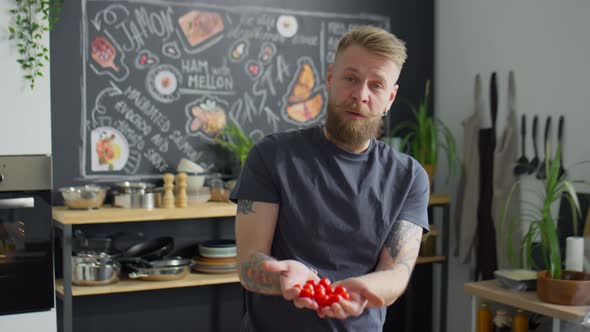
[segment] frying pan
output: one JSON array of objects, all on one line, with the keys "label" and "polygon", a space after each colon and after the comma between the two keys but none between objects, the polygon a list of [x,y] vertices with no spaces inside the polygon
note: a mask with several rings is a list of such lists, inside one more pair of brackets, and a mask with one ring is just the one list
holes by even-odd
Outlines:
[{"label": "frying pan", "polygon": [[[122,257],[127,258],[140,258],[147,261],[160,259],[171,252],[174,248],[174,242],[172,237],[159,237],[138,243],[128,248],[124,251]],[[124,261],[128,261],[126,258]]]}]

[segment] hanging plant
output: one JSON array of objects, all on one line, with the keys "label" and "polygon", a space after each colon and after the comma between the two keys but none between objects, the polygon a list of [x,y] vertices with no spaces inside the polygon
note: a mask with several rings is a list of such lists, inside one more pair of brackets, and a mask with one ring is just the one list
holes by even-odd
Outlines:
[{"label": "hanging plant", "polygon": [[57,21],[57,16],[61,11],[61,6],[64,0],[16,0],[16,7],[9,11],[13,17],[12,24],[8,26],[10,34],[9,39],[16,41],[17,50],[19,54],[17,60],[23,71],[25,80],[29,81],[31,89],[34,89],[37,78],[43,77],[42,68],[49,63],[49,50],[43,41],[43,34],[51,30]]}]

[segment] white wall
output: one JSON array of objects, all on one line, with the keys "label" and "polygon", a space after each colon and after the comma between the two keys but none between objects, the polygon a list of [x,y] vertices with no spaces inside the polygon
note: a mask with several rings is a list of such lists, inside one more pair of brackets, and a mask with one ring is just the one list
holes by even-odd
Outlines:
[{"label": "white wall", "polygon": [[[36,88],[31,91],[26,82],[22,79],[23,75],[19,65],[16,61],[18,53],[13,41],[8,40],[8,24],[10,17],[8,10],[14,6],[15,1],[9,0],[0,0],[0,110],[0,155],[21,154],[51,154],[50,95],[49,72],[48,65],[43,73],[44,77],[36,82]],[[44,42],[48,45],[49,35],[45,34]]]},{"label": "white wall", "polygon": [[[435,107],[439,117],[448,124],[458,140],[461,152],[463,135],[461,121],[471,114],[473,107],[473,81],[476,73],[482,73],[485,101],[489,104],[488,95],[489,78],[492,71],[498,71],[500,97],[498,122],[501,131],[506,113],[506,93],[508,70],[515,69],[517,89],[517,112],[527,114],[528,132],[530,138],[532,114],[540,114],[540,138],[544,129],[545,115],[553,115],[553,143],[557,136],[557,117],[561,114],[565,115],[564,152],[565,166],[580,161],[590,159],[590,107],[587,96],[590,85],[590,39],[587,35],[590,31],[590,2],[586,0],[555,1],[551,0],[442,0],[436,2],[435,19]],[[450,286],[448,303],[452,303],[448,321],[448,331],[469,331],[469,299],[463,290],[463,284],[468,278],[468,267],[451,260],[450,269]],[[573,177],[590,180],[590,165],[570,171]],[[438,189],[453,193],[456,188],[445,186],[444,181],[438,181]],[[527,150],[529,160],[532,156],[532,145],[529,138]],[[439,174],[444,175],[446,170],[440,168]]]},{"label": "white wall", "polygon": [[[15,2],[10,0],[0,0],[0,155],[45,154],[51,154],[50,90],[48,65],[44,73],[44,78],[37,81],[35,89],[31,90],[22,78],[22,74],[17,62],[17,51],[13,41],[8,41],[8,24],[10,17],[8,10],[12,8]],[[53,332],[57,330],[56,324],[56,310],[42,312],[0,316],[0,331],[23,332]],[[48,33],[44,37],[44,42],[48,44]]]}]

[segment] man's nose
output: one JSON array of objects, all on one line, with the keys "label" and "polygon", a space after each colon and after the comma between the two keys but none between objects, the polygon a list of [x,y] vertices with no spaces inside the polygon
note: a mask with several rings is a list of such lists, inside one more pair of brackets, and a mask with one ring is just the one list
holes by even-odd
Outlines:
[{"label": "man's nose", "polygon": [[353,91],[352,94],[353,99],[358,103],[362,103],[364,104],[368,103],[369,97],[369,90],[366,84],[361,83],[356,86]]}]

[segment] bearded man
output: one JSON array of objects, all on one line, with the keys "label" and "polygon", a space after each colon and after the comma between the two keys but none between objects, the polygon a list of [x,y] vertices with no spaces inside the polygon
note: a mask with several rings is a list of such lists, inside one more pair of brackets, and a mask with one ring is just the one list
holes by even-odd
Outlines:
[{"label": "bearded man", "polygon": [[[385,317],[385,307],[392,304],[405,290],[418,255],[421,237],[428,228],[427,208],[429,197],[429,180],[424,170],[416,160],[391,148],[374,138],[382,118],[390,108],[398,91],[397,80],[407,55],[404,43],[388,32],[375,27],[363,26],[348,32],[339,41],[334,62],[327,72],[328,110],[325,125],[294,131],[269,135],[255,145],[250,152],[238,182],[229,198],[238,203],[236,221],[237,258],[240,281],[246,291],[246,312],[242,324],[242,331],[365,331],[382,331]],[[301,284],[326,277],[348,290],[349,298],[319,308],[317,300],[300,296]]]}]

